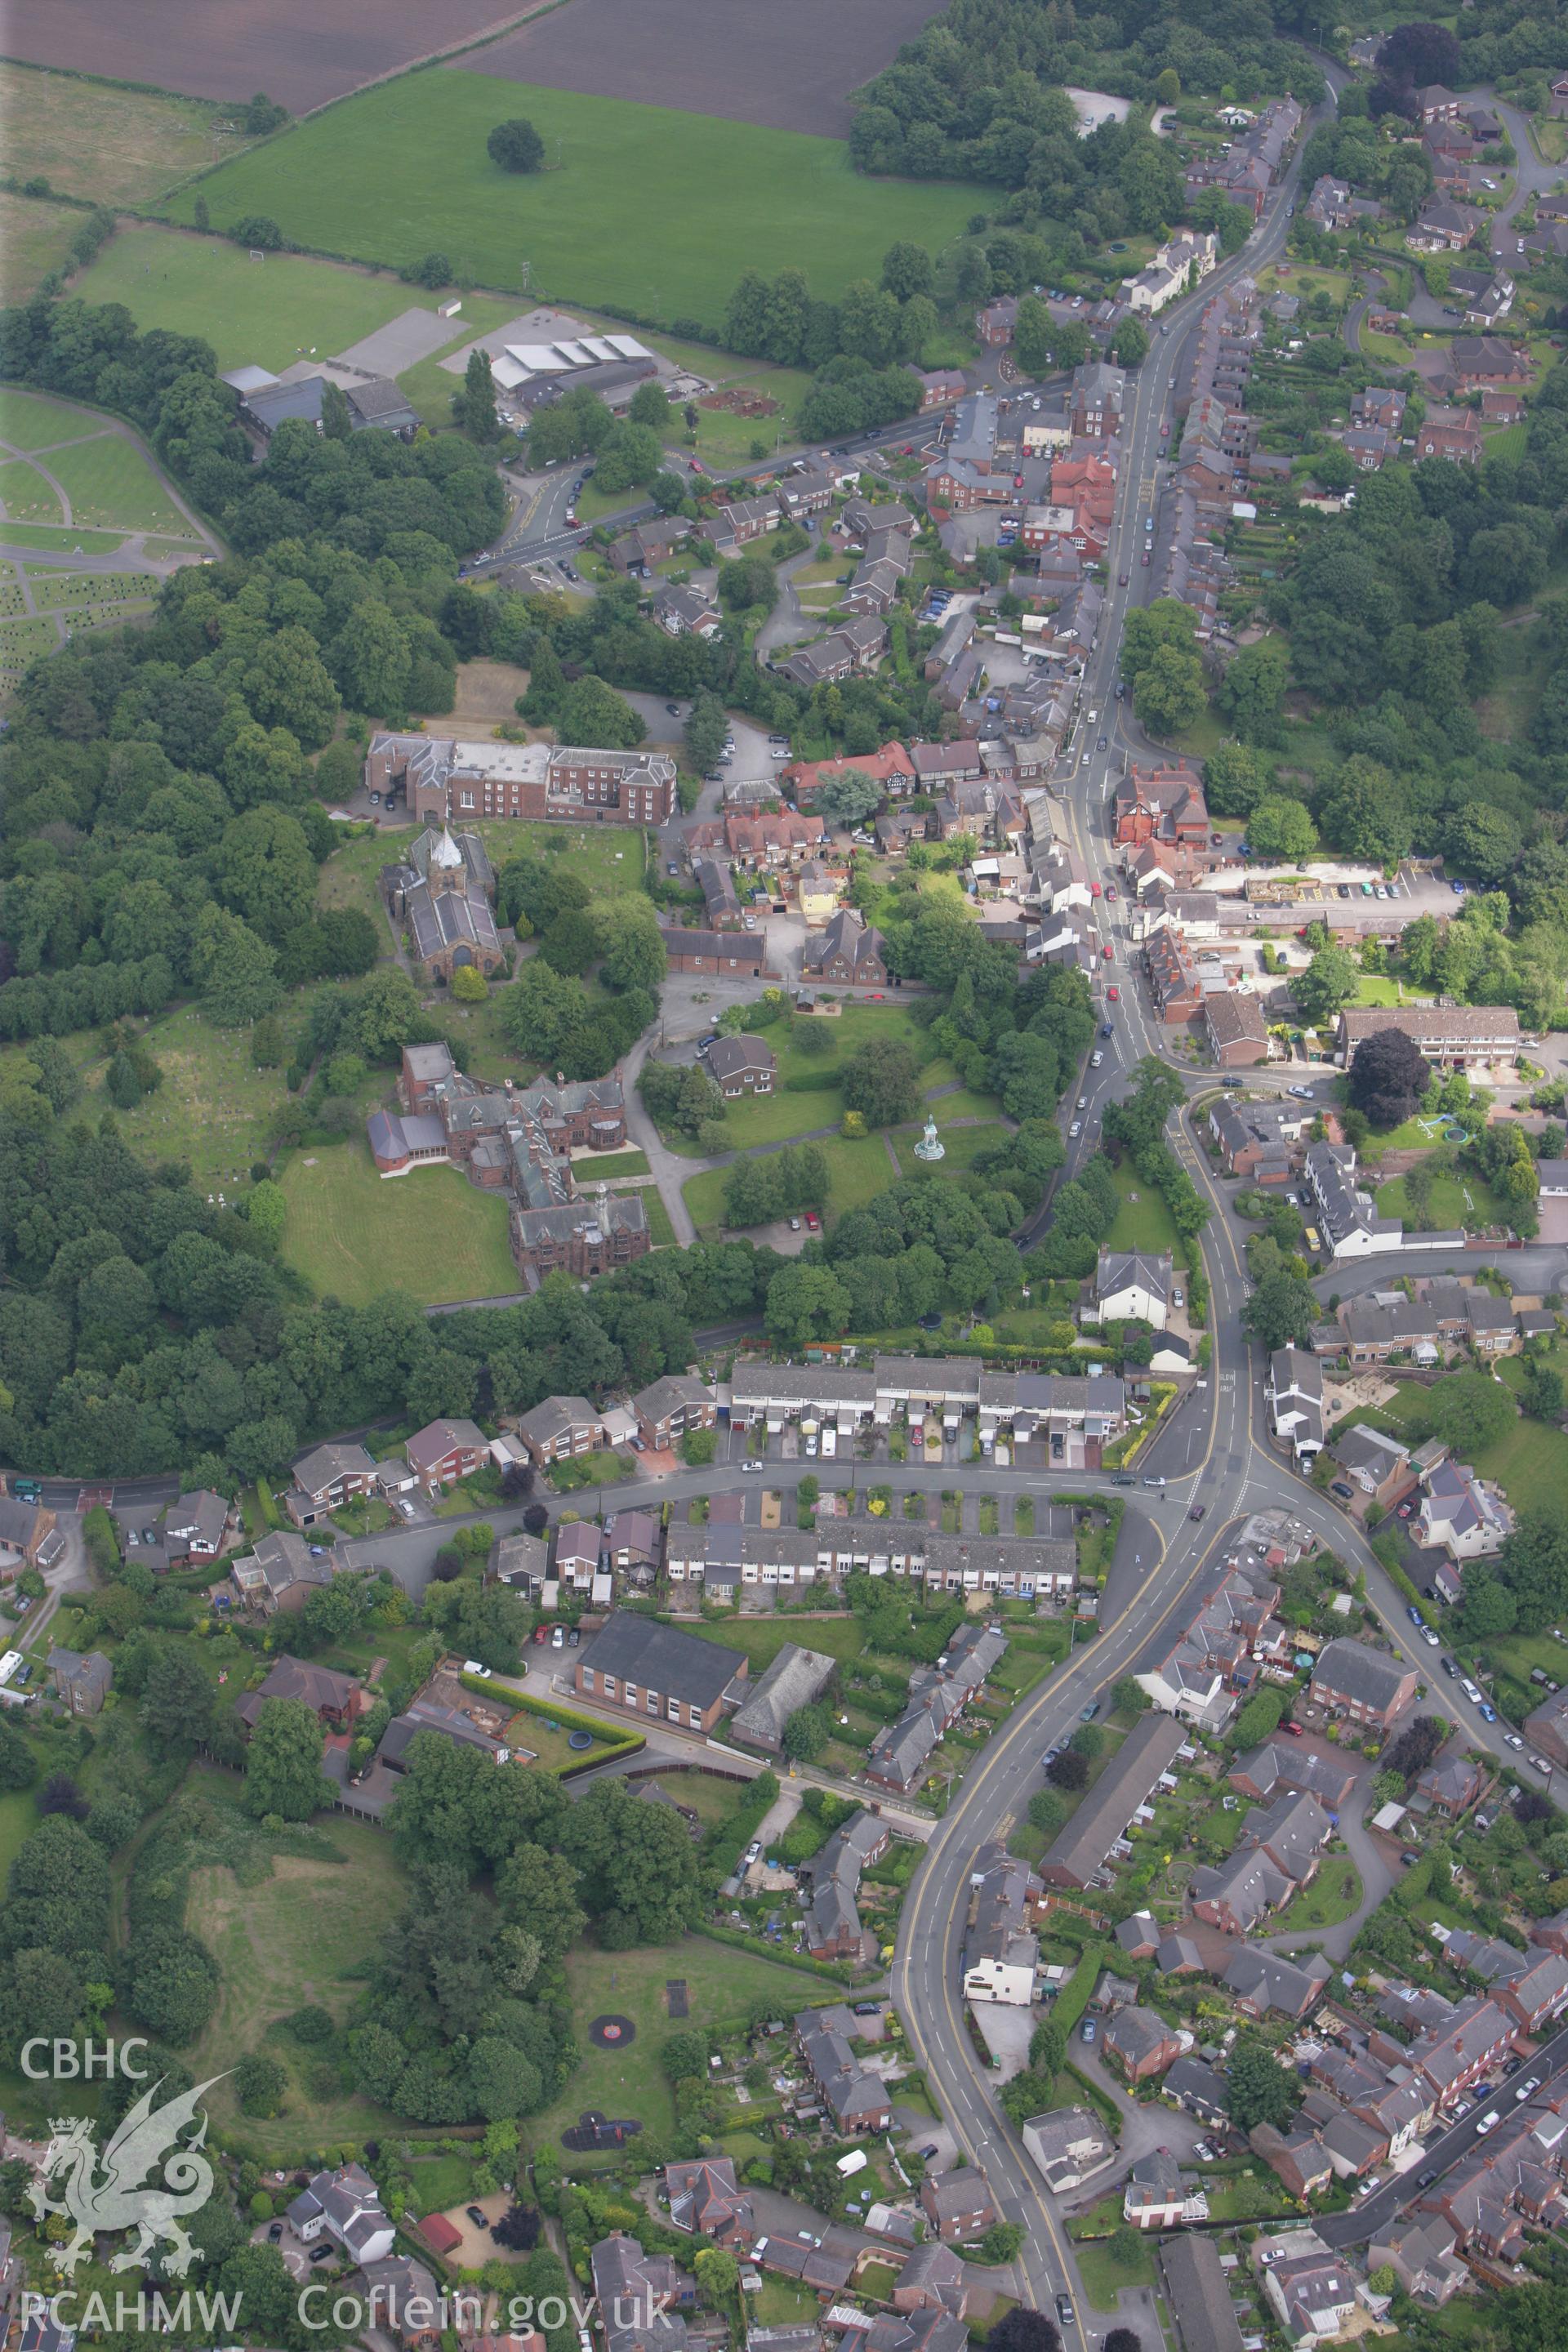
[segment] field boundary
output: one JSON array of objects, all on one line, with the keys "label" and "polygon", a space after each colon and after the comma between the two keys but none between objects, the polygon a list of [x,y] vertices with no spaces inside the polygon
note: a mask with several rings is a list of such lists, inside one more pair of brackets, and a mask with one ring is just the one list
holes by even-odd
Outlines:
[{"label": "field boundary", "polygon": [[434,50],[375,77],[337,98],[327,100],[294,119],[303,122],[373,88],[447,64],[453,58],[492,45],[523,25],[570,5],[570,0],[534,0],[533,5],[447,48]]}]

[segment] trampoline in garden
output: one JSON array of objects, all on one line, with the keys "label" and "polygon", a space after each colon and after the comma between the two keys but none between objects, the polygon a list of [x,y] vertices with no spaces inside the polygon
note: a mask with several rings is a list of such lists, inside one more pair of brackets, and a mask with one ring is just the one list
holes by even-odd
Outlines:
[{"label": "trampoline in garden", "polygon": [[594,1736],[587,1731],[579,1729],[572,1732],[568,1738],[568,1748],[578,1751],[586,1750],[594,1745]]}]

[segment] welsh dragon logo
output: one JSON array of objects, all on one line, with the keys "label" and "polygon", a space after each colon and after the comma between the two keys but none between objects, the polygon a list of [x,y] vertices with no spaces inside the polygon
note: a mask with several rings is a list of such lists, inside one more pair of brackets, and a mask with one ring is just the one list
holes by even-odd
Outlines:
[{"label": "welsh dragon logo", "polygon": [[[221,2074],[153,2109],[154,2084],[136,2101],[100,2155],[93,2143],[91,2120],[79,2117],[51,2118],[51,2137],[29,2198],[37,2221],[61,2214],[72,2223],[75,2232],[55,2259],[68,2275],[92,2254],[95,2232],[132,2229],[137,2241],[109,2263],[116,2273],[144,2263],[162,2243],[170,2247],[163,2266],[172,2277],[184,2277],[197,2252],[183,2223],[205,2204],[213,2188],[213,2167],[204,2153],[207,2122],[203,2111],[195,2135],[182,2142],[178,2135],[195,2118],[204,2095]],[[49,2200],[46,2186],[58,2176],[65,2176],[62,2201]],[[150,2172],[155,2179],[146,2186],[140,2185]]]}]

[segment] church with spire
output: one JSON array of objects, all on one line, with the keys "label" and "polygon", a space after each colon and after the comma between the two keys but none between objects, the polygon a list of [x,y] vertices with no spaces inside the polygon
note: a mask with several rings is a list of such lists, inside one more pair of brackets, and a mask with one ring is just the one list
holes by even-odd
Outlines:
[{"label": "church with spire", "polygon": [[506,943],[494,914],[495,875],[479,835],[470,832],[453,833],[446,822],[427,827],[413,839],[402,862],[382,869],[382,886],[393,918],[405,926],[411,953],[427,981],[449,983],[455,971],[471,967],[489,978],[502,968]]}]

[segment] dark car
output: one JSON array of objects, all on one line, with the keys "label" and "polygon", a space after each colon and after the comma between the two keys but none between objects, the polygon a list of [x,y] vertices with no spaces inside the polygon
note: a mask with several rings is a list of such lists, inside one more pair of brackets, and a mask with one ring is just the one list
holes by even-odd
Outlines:
[{"label": "dark car", "polygon": [[853,2013],[858,2016],[877,2016],[881,2014],[881,2004],[874,2000],[868,2000],[855,2004]]},{"label": "dark car", "polygon": [[1352,1498],[1352,1491],[1349,1486],[1342,1482],[1335,1481],[1331,1484],[1330,1492],[1346,1502]]},{"label": "dark car", "polygon": [[672,701],[667,703],[665,707],[668,713],[674,716],[679,716],[679,707],[678,703]]},{"label": "dark car", "polygon": [[923,2160],[930,2161],[937,2158],[940,2152],[938,2144],[931,2143],[921,2148],[918,2152]]},{"label": "dark car", "polygon": [[1112,1037],[1115,1034],[1113,1024],[1108,1023],[1101,1024],[1100,1033],[1101,1037],[1108,1039]]},{"label": "dark car", "polygon": [[283,2233],[283,2224],[280,2221],[272,2222],[269,2226],[268,2231],[268,2238],[269,2242],[276,2242],[280,2239]]},{"label": "dark car", "polygon": [[467,2218],[476,2228],[488,2230],[490,2226],[489,2219],[479,2206],[471,2204],[466,2210]]},{"label": "dark car", "polygon": [[1061,2327],[1068,2328],[1076,2327],[1076,2315],[1071,2297],[1063,2292],[1055,2296],[1055,2305]]},{"label": "dark car", "polygon": [[1097,749],[1100,751],[1106,751],[1108,747],[1108,738],[1103,734],[1099,737]]},{"label": "dark car", "polygon": [[1206,1505],[1198,1502],[1188,1512],[1189,1520],[1194,1522],[1201,1522],[1206,1515]]},{"label": "dark car", "polygon": [[1451,1678],[1456,1678],[1458,1675],[1458,1669],[1454,1661],[1451,1657],[1445,1655],[1440,1660],[1440,1664],[1443,1672]]},{"label": "dark car", "polygon": [[1399,1857],[1400,1866],[1408,1868],[1413,1866],[1419,1861],[1420,1857],[1415,1852],[1409,1850],[1401,1851]]},{"label": "dark car", "polygon": [[331,2246],[322,2246],[313,2249],[309,2259],[313,2265],[331,2259],[335,2250]]}]

